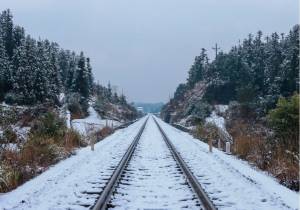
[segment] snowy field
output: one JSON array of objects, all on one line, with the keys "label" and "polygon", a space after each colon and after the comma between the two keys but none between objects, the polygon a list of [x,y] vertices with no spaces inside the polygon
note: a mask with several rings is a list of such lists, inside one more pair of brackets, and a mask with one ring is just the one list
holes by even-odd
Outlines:
[{"label": "snowy field", "polygon": [[61,209],[87,209],[87,206],[92,205],[95,201],[97,195],[88,195],[83,192],[100,191],[103,186],[112,173],[112,171],[116,166],[140,128],[145,119],[144,118],[126,128],[118,131],[95,145],[95,150],[93,153],[89,147],[78,150],[77,154],[59,163],[37,177],[27,182],[12,192],[0,195],[0,209],[4,210],[12,209],[17,210],[30,209],[34,210]]},{"label": "snowy field", "polygon": [[213,150],[213,154],[208,152],[208,145],[177,129],[169,125],[158,119],[159,123],[182,156],[209,196],[215,205],[220,209],[249,210],[247,209],[260,210],[293,209],[299,209],[299,194],[281,185],[273,178],[260,171],[254,169],[245,162],[237,159],[234,156],[228,155],[216,149]]}]

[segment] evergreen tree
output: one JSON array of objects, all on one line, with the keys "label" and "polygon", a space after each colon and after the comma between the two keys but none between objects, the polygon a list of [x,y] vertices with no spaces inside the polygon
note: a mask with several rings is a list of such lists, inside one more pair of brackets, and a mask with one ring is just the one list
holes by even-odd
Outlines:
[{"label": "evergreen tree", "polygon": [[89,87],[90,89],[89,81],[90,79],[87,68],[86,69],[86,64],[85,62],[86,60],[84,56],[83,52],[81,52],[79,57],[77,66],[76,71],[74,76],[73,89],[74,92],[77,92],[81,94],[81,96],[87,99],[89,96]]},{"label": "evergreen tree", "polygon": [[6,53],[5,46],[3,40],[3,39],[0,35],[0,100],[1,102],[4,98],[5,94],[9,89],[9,88],[11,85],[9,82],[9,77],[11,69],[10,68],[10,63],[8,57]]},{"label": "evergreen tree", "polygon": [[279,75],[281,79],[281,93],[285,96],[289,96],[292,92],[297,91],[299,91],[299,25],[297,25],[293,27],[293,28],[289,33],[285,40],[282,41],[284,46],[284,48],[283,55],[284,59],[281,66],[282,70]]},{"label": "evergreen tree", "polygon": [[86,59],[87,65],[87,71],[88,75],[89,89],[90,89],[94,88],[92,87],[93,85],[93,81],[92,68],[90,62],[90,58],[88,58]]},{"label": "evergreen tree", "polygon": [[49,61],[47,55],[45,51],[44,43],[40,41],[37,44],[37,68],[34,77],[34,93],[37,101],[40,102],[45,102],[50,96],[49,97],[50,82],[47,76],[47,73],[49,65]]},{"label": "evergreen tree", "polygon": [[0,29],[1,37],[3,37],[4,41],[4,43],[7,55],[10,57],[8,58],[12,58],[13,54],[14,47],[13,32],[13,26],[12,15],[9,9],[6,10],[1,13],[0,18]]},{"label": "evergreen tree", "polygon": [[36,100],[34,93],[33,86],[33,82],[34,80],[33,75],[36,70],[36,63],[37,65],[34,49],[35,51],[35,42],[28,35],[23,43],[18,47],[14,56],[14,64],[16,64],[14,67],[14,74],[12,79],[13,83],[13,92],[16,98],[16,103],[27,104],[33,104]]},{"label": "evergreen tree", "polygon": [[112,99],[112,90],[110,82],[108,83],[107,92],[107,97],[110,102]]},{"label": "evergreen tree", "polygon": [[195,83],[203,79],[203,76],[204,74],[207,70],[208,58],[206,52],[206,51],[203,47],[200,56],[196,56],[194,63],[189,71],[188,83],[189,87],[193,87]]}]

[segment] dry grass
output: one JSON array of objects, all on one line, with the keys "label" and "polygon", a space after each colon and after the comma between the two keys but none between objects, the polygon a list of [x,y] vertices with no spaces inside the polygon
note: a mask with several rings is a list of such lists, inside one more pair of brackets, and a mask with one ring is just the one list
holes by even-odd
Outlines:
[{"label": "dry grass", "polygon": [[243,159],[248,161],[252,164],[259,168],[268,172],[278,179],[280,183],[294,190],[299,191],[299,161],[297,155],[287,152],[287,148],[283,148],[282,145],[277,144],[273,141],[270,140],[270,136],[263,127],[262,125],[257,124],[253,125],[243,121],[236,120],[231,123],[228,129],[234,140],[233,153]]},{"label": "dry grass", "polygon": [[109,127],[103,127],[103,128],[98,131],[97,131],[95,135],[96,135],[98,141],[101,140],[110,135],[113,133],[113,129]]},{"label": "dry grass", "polygon": [[56,137],[50,137],[46,135],[39,135],[31,134],[28,138],[24,145],[18,150],[6,150],[2,151],[0,159],[0,192],[6,192],[11,190],[28,180],[46,170],[48,167],[69,156],[73,153],[74,149],[85,145],[82,140],[81,136],[73,130],[67,130],[64,135],[59,139]]}]

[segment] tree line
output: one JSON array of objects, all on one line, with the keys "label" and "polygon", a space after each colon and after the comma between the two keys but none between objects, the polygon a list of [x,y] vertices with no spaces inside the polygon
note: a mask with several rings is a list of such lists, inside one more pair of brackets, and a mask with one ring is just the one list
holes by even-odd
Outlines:
[{"label": "tree line", "polygon": [[72,51],[61,49],[57,43],[47,40],[36,40],[25,33],[24,28],[13,24],[13,17],[10,10],[5,10],[0,15],[0,100],[10,104],[30,105],[38,103],[43,103],[47,102],[58,103],[60,93],[68,94],[73,93],[79,94],[83,99],[87,99],[92,92],[93,80],[92,69],[89,58],[86,57],[82,51],[79,55]]},{"label": "tree line", "polygon": [[275,107],[277,101],[280,96],[291,96],[294,92],[298,92],[299,84],[299,25],[295,25],[287,34],[282,34],[274,33],[269,36],[263,37],[263,33],[259,30],[255,36],[251,34],[239,44],[232,47],[228,53],[222,52],[218,53],[215,59],[210,62],[207,53],[206,49],[202,49],[200,55],[195,57],[195,60],[188,73],[187,83],[179,85],[174,95],[174,99],[180,99],[186,91],[193,88],[195,84],[201,81],[207,85],[204,97],[206,101],[212,104],[226,104],[234,100],[251,106],[255,108],[262,114],[266,114],[268,110]]}]

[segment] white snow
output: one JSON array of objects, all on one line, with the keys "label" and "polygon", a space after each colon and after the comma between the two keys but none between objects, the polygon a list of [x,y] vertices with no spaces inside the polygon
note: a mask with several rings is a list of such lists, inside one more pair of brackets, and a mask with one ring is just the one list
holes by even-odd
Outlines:
[{"label": "white snow", "polygon": [[60,93],[58,99],[59,97],[59,102],[62,103],[64,102],[65,98],[65,93]]},{"label": "white snow", "polygon": [[216,105],[214,106],[217,111],[221,113],[224,113],[228,110],[229,106],[227,105]]},{"label": "white snow", "polygon": [[[64,209],[87,209],[95,202],[97,195],[84,193],[88,192],[100,192],[146,118],[143,118],[125,129],[119,130],[95,145],[95,152],[91,151],[89,147],[78,150],[77,154],[55,165],[42,174],[10,192],[0,196],[0,210],[21,210],[25,209],[42,210],[53,209],[57,210]],[[208,152],[208,145],[179,130],[174,128],[158,119],[158,121],[177,149],[218,209],[235,209],[239,210],[250,209],[269,210],[298,209],[299,194],[279,184],[275,179],[252,167],[247,163],[216,149],[212,153]],[[181,175],[175,179],[174,163],[152,121],[150,120],[133,157],[132,161],[128,166],[132,176],[125,177],[131,185],[121,184],[119,190],[124,196],[116,196],[114,202],[120,205],[119,210],[126,206],[130,209],[145,208],[161,208],[180,209],[184,203],[188,205],[188,209],[193,208],[194,200],[190,200],[190,189],[185,187]],[[158,206],[160,203],[167,206]],[[180,199],[183,197],[188,199]]]},{"label": "white snow", "polygon": [[225,131],[226,131],[225,123],[225,119],[222,117],[218,115],[217,115],[215,111],[212,111],[211,115],[204,120],[208,123],[210,123],[215,124],[217,127]]},{"label": "white snow", "polygon": [[225,136],[225,137],[231,141],[232,141],[232,137],[231,136],[228,132],[225,126],[225,119],[221,116],[217,115],[216,111],[212,111],[211,115],[205,119],[206,124],[207,123],[211,123],[218,127]]},{"label": "white snow", "polygon": [[124,176],[119,185],[112,201],[113,209],[153,209],[199,209],[199,206],[197,206],[198,200],[194,198],[195,194],[189,187],[184,176],[178,168],[178,166],[162,137],[152,117],[150,117],[132,158],[128,165],[127,172],[123,174]]},{"label": "white snow", "polygon": [[97,129],[100,129],[106,126],[112,127],[116,127],[120,125],[121,123],[117,121],[113,120],[105,119],[101,119],[101,118],[98,114],[93,107],[90,106],[88,109],[89,115],[88,117],[82,119],[78,119],[72,120],[72,128],[76,130],[83,135],[87,135],[88,134],[87,132],[93,131]]},{"label": "white snow", "polygon": [[35,210],[60,209],[86,209],[85,205],[92,205],[96,199],[96,195],[85,194],[86,191],[101,191],[101,187],[105,185],[106,179],[110,177],[112,173],[112,169],[116,166],[134,138],[145,119],[142,119],[126,128],[118,131],[95,145],[95,151],[91,151],[89,147],[78,150],[77,154],[65,160],[60,162],[35,178],[27,182],[15,190],[0,196],[0,210],[6,210],[10,209],[19,210],[31,209]]},{"label": "white snow", "polygon": [[69,110],[67,110],[66,113],[66,124],[69,129],[71,128],[71,114]]},{"label": "white snow", "polygon": [[213,150],[213,154],[208,152],[208,145],[199,140],[194,138],[190,135],[179,130],[165,123],[158,119],[158,121],[183,158],[190,167],[192,171],[202,185],[209,196],[217,206],[220,209],[236,209],[240,210],[247,209],[272,210],[281,209],[299,209],[299,194],[279,184],[273,177],[269,176],[263,172],[253,168],[246,162],[240,160],[233,156],[224,153],[216,149]]},{"label": "white snow", "polygon": [[13,125],[13,130],[16,134],[18,138],[18,139],[25,140],[26,140],[29,132],[31,128],[29,127],[24,126],[26,127],[14,126]]}]

